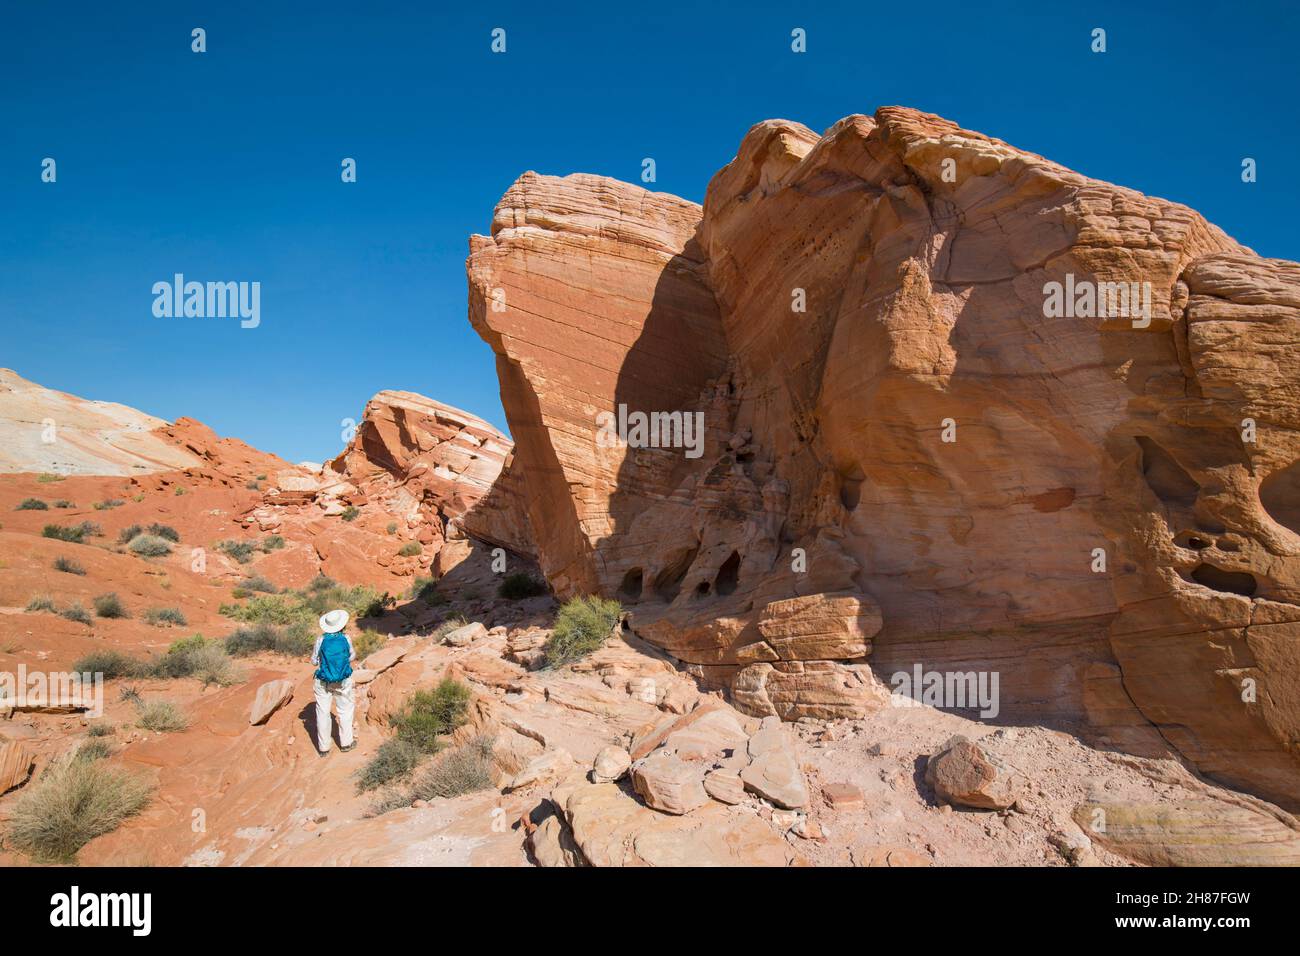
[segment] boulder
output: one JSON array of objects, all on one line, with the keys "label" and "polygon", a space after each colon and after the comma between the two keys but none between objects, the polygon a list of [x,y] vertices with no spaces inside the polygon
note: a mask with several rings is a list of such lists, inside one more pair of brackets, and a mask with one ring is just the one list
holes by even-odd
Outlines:
[{"label": "boulder", "polygon": [[710,797],[703,786],[706,769],[697,763],[686,762],[672,754],[661,750],[633,764],[631,768],[632,779],[635,790],[644,800],[647,806],[665,813],[680,815],[689,813],[708,802]]},{"label": "boulder", "polygon": [[927,760],[925,778],[941,801],[958,806],[980,809],[996,810],[1011,807],[1023,790],[1024,779],[997,756],[963,736],[956,736]]},{"label": "boulder", "polygon": [[743,802],[745,793],[745,786],[739,774],[733,771],[722,769],[714,769],[705,774],[703,781],[704,788],[710,797],[724,804],[735,805]]},{"label": "boulder", "polygon": [[630,756],[624,748],[615,746],[606,746],[596,755],[590,777],[593,783],[612,783],[622,778],[629,770],[631,763]]},{"label": "boulder", "polygon": [[477,640],[487,637],[488,632],[485,626],[480,622],[474,622],[448,632],[443,638],[443,643],[455,647],[467,646]]},{"label": "boulder", "polygon": [[793,738],[775,717],[765,718],[760,729],[748,741],[749,765],[740,773],[745,789],[784,809],[792,810],[806,807],[810,801],[803,773],[798,761]]},{"label": "boulder", "polygon": [[263,683],[258,689],[250,711],[249,724],[255,726],[266,723],[273,713],[292,699],[294,688],[293,682],[284,678]]}]

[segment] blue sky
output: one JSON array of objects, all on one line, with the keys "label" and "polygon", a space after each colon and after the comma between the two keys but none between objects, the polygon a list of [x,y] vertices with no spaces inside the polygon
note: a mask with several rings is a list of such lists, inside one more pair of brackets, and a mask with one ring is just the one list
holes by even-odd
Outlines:
[{"label": "blue sky", "polygon": [[[644,156],[656,158],[659,188],[700,202],[711,174],[730,159],[747,127],[781,116],[822,130],[844,115],[899,103],[934,112],[1097,177],[1189,204],[1261,254],[1300,260],[1295,48],[1300,41],[1300,15],[1281,4],[1003,3],[483,3],[449,10],[430,3],[4,3],[0,18],[0,364],[50,387],[128,404],[167,418],[187,415],[292,460],[329,458],[341,446],[340,423],[384,387],[418,391],[504,424],[491,352],[467,324],[464,264],[469,234],[487,231],[495,201],[521,172],[591,172],[637,181]],[[154,318],[150,288],[180,271],[191,279],[260,281],[262,325],[242,330],[236,320]],[[1259,182],[1243,185],[1239,166],[1246,155],[1258,160]],[[341,158],[357,159],[358,183],[340,183]],[[807,29],[808,53],[789,52],[792,28]],[[1092,28],[1107,29],[1108,52],[1090,53]],[[58,161],[58,183],[39,181],[44,157]],[[493,27],[508,31],[505,55],[489,51]],[[193,27],[206,28],[208,52],[190,52]]]}]

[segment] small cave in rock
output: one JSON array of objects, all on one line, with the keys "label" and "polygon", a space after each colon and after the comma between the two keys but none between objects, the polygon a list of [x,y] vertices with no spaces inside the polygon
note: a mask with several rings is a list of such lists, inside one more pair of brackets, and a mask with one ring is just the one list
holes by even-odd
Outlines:
[{"label": "small cave in rock", "polygon": [[1137,436],[1136,440],[1142,452],[1141,461],[1142,472],[1148,485],[1160,500],[1169,505],[1191,508],[1195,504],[1200,489],[1198,484],[1170,453],[1146,436]]},{"label": "small cave in rock", "polygon": [[707,581],[701,581],[696,586],[693,593],[695,598],[700,599],[707,597],[710,592],[710,583]]},{"label": "small cave in rock", "polygon": [[1183,531],[1178,534],[1175,538],[1175,542],[1178,546],[1192,550],[1203,550],[1212,546],[1212,543],[1207,536],[1193,532]]},{"label": "small cave in rock", "polygon": [[1228,571],[1209,564],[1201,564],[1191,571],[1191,579],[1197,583],[1217,591],[1245,596],[1253,596],[1257,589],[1257,582],[1253,575],[1245,572]]},{"label": "small cave in rock", "polygon": [[631,601],[636,601],[641,597],[643,586],[643,572],[641,568],[635,568],[628,571],[624,576],[619,588],[620,596]]},{"label": "small cave in rock", "polygon": [[662,600],[668,602],[674,601],[680,591],[681,584],[698,553],[698,545],[695,547],[679,549],[670,555],[668,560],[656,575],[653,584],[654,593]]},{"label": "small cave in rock", "polygon": [[714,581],[714,586],[717,594],[725,596],[734,593],[737,588],[741,559],[738,552],[733,551],[719,569]]},{"label": "small cave in rock", "polygon": [[865,475],[860,468],[855,466],[851,471],[839,474],[839,498],[841,503],[846,510],[851,512],[856,509],[860,501],[862,484],[865,479]]},{"label": "small cave in rock", "polygon": [[1269,475],[1261,484],[1258,492],[1260,503],[1271,519],[1295,533],[1300,534],[1300,460]]}]

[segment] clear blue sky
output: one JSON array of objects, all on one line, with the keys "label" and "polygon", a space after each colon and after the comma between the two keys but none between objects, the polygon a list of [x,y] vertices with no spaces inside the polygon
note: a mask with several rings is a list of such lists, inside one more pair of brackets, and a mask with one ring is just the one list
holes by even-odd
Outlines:
[{"label": "clear blue sky", "polygon": [[[340,423],[381,388],[412,389],[482,415],[504,428],[492,355],[467,324],[464,267],[468,234],[487,231],[493,206],[519,172],[589,172],[637,181],[643,156],[657,160],[658,189],[700,201],[711,173],[729,160],[746,128],[764,118],[783,117],[823,130],[841,116],[895,103],[930,110],[1096,177],[1189,204],[1263,255],[1300,259],[1296,86],[1300,17],[1281,4],[1010,3],[497,3],[453,5],[396,2],[10,3],[0,13],[0,362],[49,387],[128,404],[171,419],[185,414],[289,459],[324,459],[340,448]],[[177,272],[193,279],[261,281],[261,327],[245,331],[233,320],[154,318],[151,285]],[[1259,183],[1240,183],[1242,157],[1259,161]],[[341,158],[356,157],[359,182],[340,183]],[[808,30],[808,53],[789,52],[793,27]],[[1108,30],[1108,53],[1089,52],[1093,27]],[[191,53],[190,30],[207,29],[208,53]],[[489,52],[493,27],[507,30],[507,54]],[[58,183],[40,183],[40,163],[57,159]]]}]

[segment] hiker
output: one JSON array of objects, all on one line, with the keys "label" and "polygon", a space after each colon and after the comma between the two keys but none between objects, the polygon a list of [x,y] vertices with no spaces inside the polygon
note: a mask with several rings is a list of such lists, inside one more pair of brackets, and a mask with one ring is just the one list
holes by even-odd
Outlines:
[{"label": "hiker", "polygon": [[353,735],[354,700],[351,662],[356,658],[351,640],[343,631],[349,620],[349,613],[341,608],[327,612],[319,620],[322,633],[313,647],[311,662],[317,667],[314,683],[317,747],[321,757],[328,756],[331,748],[331,730],[330,707],[333,700],[338,718],[340,750],[344,752],[352,750],[355,746]]}]

